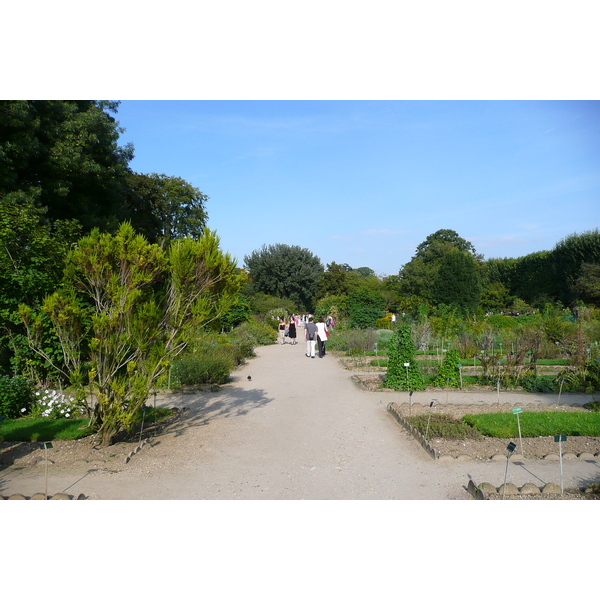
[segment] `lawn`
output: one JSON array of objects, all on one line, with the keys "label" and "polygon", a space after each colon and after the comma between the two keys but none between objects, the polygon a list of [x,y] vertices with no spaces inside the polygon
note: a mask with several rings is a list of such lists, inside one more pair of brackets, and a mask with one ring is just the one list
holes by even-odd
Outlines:
[{"label": "lawn", "polygon": [[[583,436],[600,437],[600,412],[529,412],[523,411],[519,416],[522,437],[553,436],[559,434],[564,434],[570,436]],[[512,438],[518,435],[518,429],[517,416],[511,413],[490,413],[475,415],[471,414],[463,416],[462,421],[474,427],[485,436],[500,438]]]},{"label": "lawn", "polygon": [[29,442],[59,440],[73,440],[89,436],[91,432],[86,426],[88,425],[88,419],[66,419],[29,418],[21,419],[7,420],[0,422],[0,442]]}]

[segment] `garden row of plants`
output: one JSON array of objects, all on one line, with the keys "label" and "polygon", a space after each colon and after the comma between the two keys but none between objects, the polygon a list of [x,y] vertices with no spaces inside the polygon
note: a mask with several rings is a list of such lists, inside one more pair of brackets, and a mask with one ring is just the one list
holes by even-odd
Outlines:
[{"label": "garden row of plants", "polygon": [[598,402],[593,402],[586,406],[591,412],[523,412],[519,414],[519,424],[513,413],[501,413],[467,414],[459,419],[443,414],[431,412],[405,418],[409,423],[429,439],[434,438],[457,439],[480,439],[487,437],[506,439],[518,437],[520,428],[522,437],[544,437],[562,434],[569,436],[585,436],[596,437],[600,436],[600,410]]},{"label": "garden row of plants", "polygon": [[[498,336],[498,331],[488,331],[478,339],[466,335],[426,342],[419,340],[418,324],[400,324],[396,329],[364,330],[336,330],[328,341],[329,349],[349,357],[354,357],[358,366],[364,370],[370,367],[387,367],[383,387],[415,391],[429,387],[465,387],[471,385],[483,385],[534,392],[578,392],[593,393],[600,390],[600,353],[597,342],[587,342],[582,353],[576,348],[546,343],[541,329],[533,334],[516,336],[508,343],[492,343]],[[482,348],[475,355],[472,348]]]}]

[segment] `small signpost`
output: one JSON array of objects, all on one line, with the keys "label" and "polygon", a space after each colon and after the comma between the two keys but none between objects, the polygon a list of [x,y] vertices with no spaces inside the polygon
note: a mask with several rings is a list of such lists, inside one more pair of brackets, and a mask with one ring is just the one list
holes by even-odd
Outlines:
[{"label": "small signpost", "polygon": [[523,456],[524,452],[523,451],[522,440],[519,414],[523,412],[523,408],[518,406],[512,408],[512,413],[516,415],[517,419],[518,429],[519,438],[520,442],[521,453]]},{"label": "small signpost", "polygon": [[52,442],[42,442],[39,447],[45,450],[45,498],[47,501],[48,497],[47,491],[48,485],[48,449],[53,447]]},{"label": "small signpost", "polygon": [[508,452],[507,459],[505,474],[502,499],[504,499],[506,488],[507,478],[508,466],[511,454],[513,453],[516,447],[516,446],[512,441],[507,447]]},{"label": "small signpost", "polygon": [[559,453],[560,471],[561,489],[561,493],[564,494],[563,473],[562,450],[561,442],[568,440],[565,434],[554,435],[554,441],[559,444]]}]

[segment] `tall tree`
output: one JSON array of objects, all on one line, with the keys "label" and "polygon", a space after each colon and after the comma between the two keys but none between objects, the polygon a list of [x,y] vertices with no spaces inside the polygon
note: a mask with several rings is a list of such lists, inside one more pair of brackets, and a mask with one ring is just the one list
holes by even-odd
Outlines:
[{"label": "tall tree", "polygon": [[164,174],[144,174],[132,173],[128,178],[128,187],[125,214],[136,230],[147,237],[149,241],[155,242],[161,239],[166,241],[187,236],[197,238],[201,236],[208,217],[205,207],[208,197],[199,190],[181,178],[168,176]]},{"label": "tall tree", "polygon": [[582,273],[582,265],[587,264],[600,265],[600,231],[596,229],[579,234],[571,234],[559,242],[551,252],[558,297],[563,304],[573,304],[577,297],[577,281]]},{"label": "tall tree", "polygon": [[433,283],[443,258],[449,252],[458,250],[473,257],[477,261],[482,260],[482,256],[476,253],[474,246],[469,242],[458,235],[454,230],[442,229],[430,235],[418,246],[414,257],[400,271],[399,276],[400,280],[399,284],[400,290],[404,295],[418,297],[428,302],[433,302]]},{"label": "tall tree", "polygon": [[96,226],[115,228],[120,220],[125,181],[130,171],[128,165],[133,156],[133,146],[118,146],[119,135],[122,131],[112,115],[117,112],[118,102],[39,100],[29,101],[0,101],[0,194],[22,191],[30,195],[37,194],[40,205],[48,208],[47,217],[51,220],[63,220],[78,219],[87,232]]},{"label": "tall tree", "polygon": [[319,258],[306,249],[298,246],[291,246],[285,244],[263,245],[260,250],[256,250],[243,258],[250,278],[250,288],[252,293],[259,292],[291,300],[296,304],[298,310],[312,310],[320,279],[323,275],[323,266]]},{"label": "tall tree", "polygon": [[320,279],[318,289],[318,293],[319,299],[329,295],[338,296],[348,294],[351,290],[352,286],[348,271],[338,264],[334,262],[327,264],[327,268]]},{"label": "tall tree", "polygon": [[441,259],[438,270],[434,278],[432,292],[434,301],[438,304],[444,304],[456,307],[468,314],[474,313],[480,301],[482,290],[479,273],[479,266],[471,254],[458,250],[453,250],[445,254]]}]

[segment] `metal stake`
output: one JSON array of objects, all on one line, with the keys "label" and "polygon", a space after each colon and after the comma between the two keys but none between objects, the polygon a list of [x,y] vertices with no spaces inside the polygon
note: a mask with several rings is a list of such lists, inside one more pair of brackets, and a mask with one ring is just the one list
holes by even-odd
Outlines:
[{"label": "metal stake", "polygon": [[428,419],[425,436],[425,440],[428,440],[428,431],[431,417],[432,409],[433,406],[436,401],[437,400],[432,400],[434,401],[430,402],[430,409]]},{"label": "metal stake", "polygon": [[509,464],[510,457],[516,446],[515,444],[511,442],[507,447],[508,452],[507,459],[504,482],[502,499],[504,499],[505,495],[507,479],[508,466]]}]

